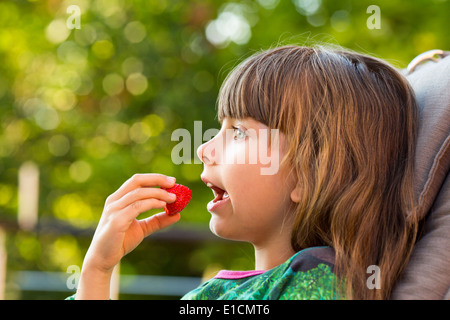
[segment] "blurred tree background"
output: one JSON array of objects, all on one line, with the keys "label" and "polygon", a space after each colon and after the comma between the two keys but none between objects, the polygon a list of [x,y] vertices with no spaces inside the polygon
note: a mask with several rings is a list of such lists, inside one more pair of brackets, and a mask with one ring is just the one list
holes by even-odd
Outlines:
[{"label": "blurred tree background", "polygon": [[[81,265],[106,198],[134,173],[157,172],[177,177],[178,182],[189,186],[193,192],[193,200],[182,214],[182,220],[170,229],[151,236],[132,253],[122,260],[120,274],[201,277],[218,268],[237,269],[253,269],[253,253],[250,245],[222,240],[211,235],[208,228],[209,216],[205,206],[213,194],[199,179],[202,164],[190,163],[174,164],[171,158],[172,149],[179,141],[171,141],[171,134],[177,127],[192,131],[192,160],[195,156],[194,121],[202,121],[202,131],[218,127],[215,104],[220,85],[231,68],[252,52],[282,44],[308,44],[323,42],[336,44],[383,58],[402,69],[417,55],[431,49],[450,49],[448,22],[450,18],[450,1],[446,0],[357,0],[246,0],[224,1],[202,0],[69,0],[21,1],[0,1],[0,228],[0,246],[6,248],[6,273],[0,280],[4,299],[63,299],[74,291],[50,291],[22,288],[21,271],[66,272],[69,265]],[[37,224],[29,217],[29,224],[20,224],[17,219],[21,200],[30,201],[29,194],[37,191]],[[367,21],[372,14],[366,10],[371,4],[380,7],[380,29],[369,29]],[[81,11],[79,29],[70,29],[72,13],[66,9],[75,4]],[[180,298],[176,296],[124,294],[120,298]],[[32,182],[33,171],[38,178],[39,190],[32,190]],[[23,190],[18,187],[21,171],[25,177]]]}]

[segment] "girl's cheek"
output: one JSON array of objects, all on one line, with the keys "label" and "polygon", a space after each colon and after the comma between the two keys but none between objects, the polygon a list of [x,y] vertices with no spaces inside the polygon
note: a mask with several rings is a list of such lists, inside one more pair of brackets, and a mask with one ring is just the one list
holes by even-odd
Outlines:
[{"label": "girl's cheek", "polygon": [[254,166],[260,164],[258,152],[258,147],[256,141],[248,140],[243,140],[241,141],[234,141],[227,143],[225,150],[225,158],[227,164],[246,165],[252,165]]}]

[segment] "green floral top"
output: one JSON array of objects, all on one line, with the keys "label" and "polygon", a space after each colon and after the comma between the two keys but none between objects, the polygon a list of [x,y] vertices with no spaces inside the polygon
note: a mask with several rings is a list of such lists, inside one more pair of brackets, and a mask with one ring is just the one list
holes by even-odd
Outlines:
[{"label": "green floral top", "polygon": [[[283,264],[267,271],[234,271],[222,270],[214,277],[182,297],[183,300],[265,300],[294,300],[298,299],[309,300],[342,299],[336,292],[335,287],[337,278],[333,272],[335,255],[333,249],[329,247],[313,247],[298,252]],[[73,300],[76,295],[72,295],[66,300]]]},{"label": "green floral top", "polygon": [[254,300],[266,300],[323,299],[338,299],[342,298],[335,292],[336,277],[333,272],[334,266],[334,250],[329,247],[313,247],[298,252],[284,263],[268,271],[221,271],[213,278],[207,281],[197,288],[183,296],[182,299],[187,300],[225,299]]}]

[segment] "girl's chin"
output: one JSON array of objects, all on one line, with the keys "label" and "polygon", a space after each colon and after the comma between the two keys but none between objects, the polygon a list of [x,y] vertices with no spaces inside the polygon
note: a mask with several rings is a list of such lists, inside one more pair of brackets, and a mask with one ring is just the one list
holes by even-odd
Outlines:
[{"label": "girl's chin", "polygon": [[212,233],[218,237],[221,238],[229,240],[238,241],[244,241],[244,242],[248,241],[244,236],[237,234],[235,226],[234,228],[229,224],[228,224],[219,217],[218,217],[213,214],[210,220],[209,227]]},{"label": "girl's chin", "polygon": [[225,235],[226,234],[223,229],[223,228],[220,227],[220,223],[218,223],[218,217],[216,217],[213,215],[210,220],[209,227],[212,233],[218,237],[228,239]]}]

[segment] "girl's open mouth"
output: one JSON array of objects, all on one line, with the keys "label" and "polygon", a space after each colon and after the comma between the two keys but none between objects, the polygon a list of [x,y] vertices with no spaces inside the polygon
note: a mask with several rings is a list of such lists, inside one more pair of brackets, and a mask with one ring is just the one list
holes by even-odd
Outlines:
[{"label": "girl's open mouth", "polygon": [[229,197],[228,193],[224,190],[211,184],[209,181],[207,184],[208,187],[212,189],[214,194],[215,198],[212,203],[216,203],[216,202],[228,199]]},{"label": "girl's open mouth", "polygon": [[207,204],[207,208],[209,212],[213,211],[219,207],[226,203],[230,200],[229,194],[223,189],[214,185],[210,182],[204,177],[202,177],[202,181],[212,190],[214,195],[214,199]]}]

